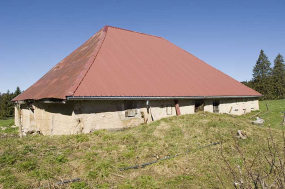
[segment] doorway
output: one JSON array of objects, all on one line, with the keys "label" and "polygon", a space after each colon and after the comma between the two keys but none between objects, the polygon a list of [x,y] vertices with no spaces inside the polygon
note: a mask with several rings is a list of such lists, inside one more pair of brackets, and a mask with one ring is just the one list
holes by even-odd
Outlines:
[{"label": "doorway", "polygon": [[204,108],[205,104],[204,100],[195,100],[195,112],[204,111]]},{"label": "doorway", "polygon": [[213,113],[219,113],[219,109],[220,101],[218,100],[213,100]]}]

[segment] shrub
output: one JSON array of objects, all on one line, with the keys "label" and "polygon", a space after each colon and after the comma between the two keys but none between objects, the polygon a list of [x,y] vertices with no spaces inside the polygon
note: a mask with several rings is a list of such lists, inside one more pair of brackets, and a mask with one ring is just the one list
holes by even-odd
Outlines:
[{"label": "shrub", "polygon": [[33,170],[37,167],[37,163],[33,160],[27,160],[29,161],[25,161],[19,164],[19,169],[23,171],[29,171]]},{"label": "shrub", "polygon": [[69,186],[73,189],[88,189],[89,188],[87,184],[84,182],[75,182],[73,183]]}]

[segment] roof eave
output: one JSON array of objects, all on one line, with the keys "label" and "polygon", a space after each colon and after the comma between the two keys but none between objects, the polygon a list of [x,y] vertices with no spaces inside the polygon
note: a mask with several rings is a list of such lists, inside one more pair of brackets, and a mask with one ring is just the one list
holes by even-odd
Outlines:
[{"label": "roof eave", "polygon": [[247,96],[67,96],[66,99],[69,100],[153,100],[172,99],[217,99],[236,98],[257,98],[263,96],[261,95],[249,95]]}]

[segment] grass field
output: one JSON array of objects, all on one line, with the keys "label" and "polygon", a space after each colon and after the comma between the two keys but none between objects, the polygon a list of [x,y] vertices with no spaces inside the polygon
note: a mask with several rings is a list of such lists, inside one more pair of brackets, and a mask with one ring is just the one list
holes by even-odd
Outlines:
[{"label": "grass field", "polygon": [[285,112],[285,100],[273,100],[267,102],[269,110],[267,113],[266,102],[264,101],[260,102],[260,110],[265,113],[260,113],[259,117],[263,118],[266,122],[265,121],[265,126],[269,126],[277,128],[280,128],[284,114],[284,113],[281,112]]},{"label": "grass field", "polygon": [[[45,186],[55,187],[58,181],[80,178],[80,181],[59,186],[62,188],[189,188],[222,188],[222,184],[227,188],[233,188],[233,181],[223,159],[226,159],[233,168],[239,165],[242,170],[246,163],[255,160],[256,154],[259,151],[265,154],[269,153],[267,146],[269,133],[273,136],[276,144],[280,144],[282,140],[282,111],[285,111],[285,100],[268,101],[269,111],[267,113],[265,102],[260,103],[261,113],[257,116],[266,119],[264,127],[252,125],[250,116],[260,112],[253,112],[245,116],[236,116],[202,113],[169,118],[154,122],[148,125],[143,125],[127,130],[116,132],[101,130],[90,134],[66,136],[29,136],[22,139],[11,137],[0,138],[0,188],[33,188]],[[193,150],[192,152],[147,166],[143,168],[120,171],[119,168],[140,164],[173,155],[182,153],[188,150]],[[222,141],[224,158],[221,157],[221,145],[212,146],[198,150],[194,149],[213,143]],[[244,130],[249,138],[243,140],[235,138],[237,130]],[[260,159],[253,169],[259,170],[268,169],[265,165],[265,160]],[[0,121],[0,126],[12,125],[12,120]],[[240,147],[247,162],[237,153],[236,144]],[[13,130],[7,129],[9,133],[17,132],[17,128]],[[4,130],[0,132],[3,136]]]},{"label": "grass field", "polygon": [[0,129],[0,134],[5,134],[3,133],[12,134],[19,134],[17,133],[18,129],[19,128],[11,128],[12,125],[14,125],[14,119],[12,118],[11,118],[4,120],[0,120],[0,128],[3,127],[7,128],[4,130]]}]

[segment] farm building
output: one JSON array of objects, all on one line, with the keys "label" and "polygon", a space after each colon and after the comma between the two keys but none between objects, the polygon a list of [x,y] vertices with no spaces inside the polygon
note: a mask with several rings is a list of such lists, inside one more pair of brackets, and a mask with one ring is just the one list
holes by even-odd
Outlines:
[{"label": "farm building", "polygon": [[192,114],[198,111],[204,111],[216,113],[226,113],[239,115],[259,109],[258,98],[261,94],[249,88],[163,38],[155,36],[109,26],[105,26],[82,45],[56,65],[38,81],[20,95],[13,99],[16,103],[15,123],[21,124],[24,131],[36,130],[45,135],[53,135],[87,133],[100,129],[120,129],[146,123],[166,117],[184,114]]}]

